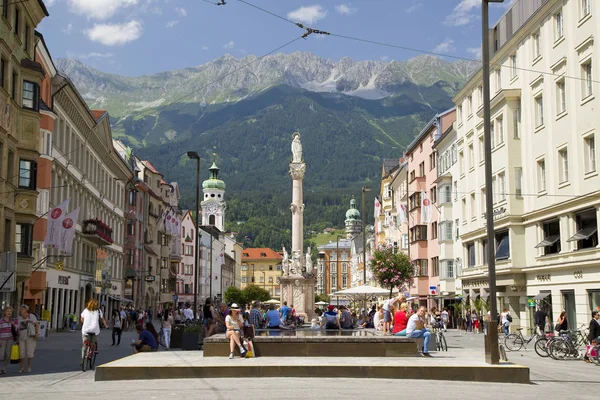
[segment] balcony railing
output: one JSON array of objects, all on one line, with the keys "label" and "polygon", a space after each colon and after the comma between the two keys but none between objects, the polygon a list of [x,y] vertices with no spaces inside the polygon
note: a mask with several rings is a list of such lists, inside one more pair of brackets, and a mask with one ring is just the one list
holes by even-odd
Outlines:
[{"label": "balcony railing", "polygon": [[83,226],[82,231],[83,235],[91,241],[100,246],[109,245],[113,243],[112,233],[112,229],[105,223],[98,219],[89,219],[83,221]]}]

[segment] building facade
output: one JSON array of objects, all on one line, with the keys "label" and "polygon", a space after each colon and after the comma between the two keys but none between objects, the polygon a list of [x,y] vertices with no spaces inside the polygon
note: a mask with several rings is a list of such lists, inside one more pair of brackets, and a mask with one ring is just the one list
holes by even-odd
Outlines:
[{"label": "building facade", "polygon": [[243,289],[252,284],[262,287],[269,292],[272,297],[276,298],[280,298],[280,279],[283,274],[282,267],[282,262],[283,258],[281,254],[269,248],[247,248],[242,250],[242,265],[241,288]]},{"label": "building facade", "polygon": [[[590,311],[598,309],[600,296],[600,268],[595,260],[598,256],[597,222],[600,215],[599,179],[597,175],[595,137],[600,123],[596,115],[598,84],[598,74],[594,64],[598,50],[598,4],[591,1],[561,1],[555,0],[528,2],[517,0],[492,30],[493,42],[491,64],[497,67],[491,73],[491,124],[493,177],[495,246],[499,309],[508,308],[513,316],[513,327],[532,326],[535,306],[545,309],[554,322],[563,309],[567,312],[570,327],[574,328],[590,319]],[[476,145],[482,140],[483,123],[480,109],[481,71],[471,79],[454,99],[458,109],[457,134],[463,145],[459,147],[459,163],[465,164],[460,155],[469,153],[470,143],[474,143],[476,161],[462,166],[459,190],[471,194],[485,194],[481,146]],[[481,296],[489,290],[487,270],[484,209],[478,201],[472,206],[463,204],[463,214],[469,216],[462,223],[461,237],[463,248],[462,291],[470,297]]]},{"label": "building facade", "polygon": [[456,113],[454,109],[450,109],[433,117],[406,150],[406,157],[408,161],[408,190],[409,198],[408,202],[409,246],[409,255],[411,260],[415,265],[415,278],[410,289],[411,295],[419,298],[419,304],[431,308],[440,306],[439,291],[439,250],[438,233],[439,210],[437,204],[437,155],[433,147],[435,142],[454,122]]},{"label": "building facade", "polygon": [[343,238],[339,236],[336,241],[331,241],[327,244],[318,247],[318,266],[317,293],[327,295],[351,287],[352,278],[351,273],[351,268],[352,240]]},{"label": "building facade", "polygon": [[[42,1],[31,0],[22,2],[5,2],[0,21],[0,158],[0,229],[0,244],[3,254],[15,253],[0,265],[2,276],[11,277],[11,284],[0,290],[2,303],[15,305],[23,296],[21,284],[31,276],[33,265],[39,260],[33,250],[34,234],[34,225],[39,216],[38,211],[37,168],[40,158],[40,137],[41,128],[52,128],[52,115],[43,115],[40,111],[48,108],[41,104],[40,89],[49,85],[41,85],[47,75],[41,63],[36,60],[36,43],[38,39],[34,32],[39,23],[49,14]],[[48,99],[48,92],[44,92],[44,99]],[[49,182],[39,182],[44,186]]]},{"label": "building facade", "polygon": [[198,234],[194,220],[190,211],[184,211],[182,220],[180,244],[182,257],[177,278],[177,289],[176,293],[178,297],[178,302],[181,307],[187,303],[193,304],[194,298],[195,257],[196,235]]}]

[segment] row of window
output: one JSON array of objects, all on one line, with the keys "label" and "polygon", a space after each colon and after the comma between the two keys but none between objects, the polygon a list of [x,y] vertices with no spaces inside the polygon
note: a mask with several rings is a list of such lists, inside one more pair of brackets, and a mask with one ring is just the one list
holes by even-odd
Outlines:
[{"label": "row of window", "polygon": [[[440,275],[440,264],[439,257],[434,257],[429,260],[425,259],[418,259],[414,260],[414,276],[419,277],[428,277],[430,276],[435,277]],[[431,275],[429,275],[430,270],[429,269],[429,261],[431,265]]]},{"label": "row of window", "polygon": [[[277,266],[270,265],[266,268],[263,264],[256,269],[256,270],[265,271],[265,270],[274,271],[272,270],[281,271],[282,269],[282,265],[275,265]],[[250,270],[254,271],[255,269],[255,265],[253,264],[247,265],[249,264],[242,264],[241,269],[242,271],[246,271]]]},{"label": "row of window", "polygon": [[[242,283],[255,283],[255,277],[251,276],[250,277],[244,276],[242,276]],[[275,284],[273,283],[279,284],[281,279],[281,277],[272,277],[268,277],[268,283],[271,284]],[[265,277],[264,275],[259,277],[259,283],[265,283]]]}]

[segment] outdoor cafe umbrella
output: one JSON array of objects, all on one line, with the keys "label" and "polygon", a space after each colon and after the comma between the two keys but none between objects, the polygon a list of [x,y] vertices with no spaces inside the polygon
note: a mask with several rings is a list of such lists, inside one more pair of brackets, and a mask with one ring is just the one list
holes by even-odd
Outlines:
[{"label": "outdoor cafe umbrella", "polygon": [[280,301],[279,301],[275,299],[273,299],[263,302],[263,304],[280,304]]},{"label": "outdoor cafe umbrella", "polygon": [[[362,286],[357,286],[339,291],[332,294],[332,295],[336,296],[349,298],[353,301],[358,302],[365,302],[374,298],[379,297],[389,296],[390,291],[387,289],[366,285]],[[394,289],[393,292],[398,292],[398,289]]]},{"label": "outdoor cafe umbrella", "polygon": [[328,305],[329,303],[322,301],[318,301],[320,302],[315,303],[315,305],[324,306],[324,305]]}]

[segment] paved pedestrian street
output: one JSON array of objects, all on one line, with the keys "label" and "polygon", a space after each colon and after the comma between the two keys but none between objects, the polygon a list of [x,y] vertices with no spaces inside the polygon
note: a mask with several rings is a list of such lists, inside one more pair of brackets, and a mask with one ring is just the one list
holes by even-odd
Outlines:
[{"label": "paved pedestrian street", "polygon": [[[32,374],[17,374],[18,367],[14,365],[9,366],[9,374],[0,378],[2,392],[28,399],[61,400],[88,398],[93,399],[118,397],[125,393],[135,392],[137,397],[153,399],[158,398],[196,399],[201,398],[234,399],[242,397],[246,399],[262,399],[274,397],[310,399],[322,399],[325,391],[328,398],[354,398],[371,396],[375,393],[380,396],[397,398],[400,384],[402,397],[413,398],[425,394],[439,398],[451,398],[458,397],[462,399],[479,398],[485,393],[509,395],[513,399],[528,399],[546,397],[550,392],[553,397],[576,399],[590,399],[589,392],[596,392],[600,387],[597,378],[600,368],[580,361],[557,361],[539,358],[532,348],[518,353],[508,353],[509,361],[531,367],[531,384],[499,384],[441,381],[394,380],[329,378],[325,377],[316,379],[279,378],[274,385],[266,381],[272,378],[164,380],[94,382],[93,372],[81,372],[79,366],[80,332],[65,333],[52,333],[47,340],[39,342]],[[435,357],[483,354],[483,335],[451,331],[446,334],[450,347],[448,354],[433,353]],[[129,343],[134,336],[133,332],[124,332],[120,347],[111,347],[110,331],[103,331],[100,337],[100,351],[98,360],[100,364],[131,355]],[[241,363],[246,361],[235,358],[231,363]]]}]

